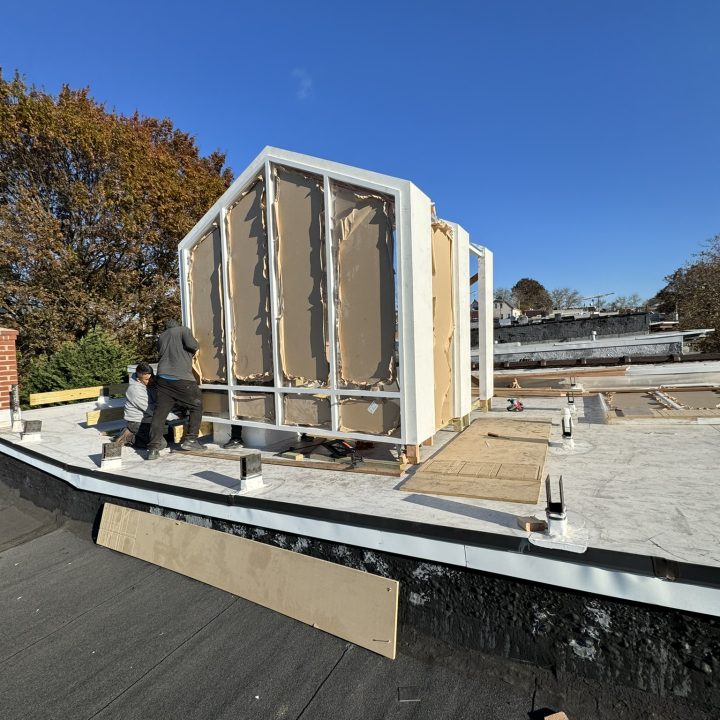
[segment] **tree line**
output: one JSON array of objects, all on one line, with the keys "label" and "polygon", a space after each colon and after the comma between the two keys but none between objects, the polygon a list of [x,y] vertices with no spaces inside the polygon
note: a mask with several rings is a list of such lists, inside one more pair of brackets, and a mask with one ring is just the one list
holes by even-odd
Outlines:
[{"label": "tree line", "polygon": [[[26,84],[19,74],[5,79],[0,69],[0,324],[18,329],[19,372],[27,379],[68,343],[76,343],[94,333],[91,348],[99,341],[115,342],[124,357],[153,359],[155,335],[164,316],[179,316],[178,243],[234,179],[220,151],[202,157],[192,136],[175,128],[171,120],[119,114],[93,99],[87,89],[74,90],[64,85],[56,97]],[[110,381],[96,376],[95,382]]]},{"label": "tree line", "polygon": [[504,301],[524,312],[530,310],[540,310],[547,313],[553,310],[560,310],[593,306],[599,309],[614,311],[621,310],[633,310],[646,304],[636,292],[628,296],[620,295],[608,301],[604,301],[604,296],[583,297],[578,290],[567,287],[548,290],[537,280],[530,278],[522,278],[511,288],[495,288],[494,299]]},{"label": "tree line", "polygon": [[[125,363],[154,357],[154,338],[164,317],[180,315],[177,244],[230,184],[234,178],[219,150],[202,157],[192,136],[174,127],[172,120],[116,113],[91,97],[89,90],[64,86],[56,96],[26,84],[19,74],[5,79],[0,68],[0,324],[18,329],[18,363],[25,392],[115,381]],[[695,258],[666,277],[667,284],[654,300],[660,309],[679,312],[683,326],[716,327],[720,326],[720,236],[716,236]],[[532,278],[521,278],[511,290],[499,288],[495,295],[522,309],[561,309],[581,304],[580,292],[567,287],[548,291]],[[637,295],[613,298],[607,308],[632,308],[643,304]],[[720,331],[707,342],[707,349],[720,349]]]}]

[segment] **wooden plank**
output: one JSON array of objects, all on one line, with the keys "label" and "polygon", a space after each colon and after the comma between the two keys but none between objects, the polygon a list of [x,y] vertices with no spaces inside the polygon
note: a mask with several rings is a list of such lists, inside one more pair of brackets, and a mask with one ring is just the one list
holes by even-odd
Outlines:
[{"label": "wooden plank", "polygon": [[98,544],[141,559],[216,587],[298,620],[391,659],[396,655],[399,582],[379,576],[218,531],[107,503],[104,507],[97,540]]},{"label": "wooden plank", "polygon": [[497,397],[510,397],[514,398],[533,397],[565,397],[568,392],[572,392],[574,396],[579,397],[589,396],[594,393],[597,394],[598,391],[578,390],[570,390],[570,388],[522,388],[518,389],[510,388],[494,387],[494,395]]},{"label": "wooden plank", "polygon": [[389,466],[385,467],[377,465],[367,465],[363,463],[357,465],[353,468],[349,464],[306,460],[295,460],[288,458],[281,458],[274,456],[272,457],[263,457],[262,464],[308,468],[333,471],[375,475],[391,477],[400,477],[406,465],[399,464],[395,467]]},{"label": "wooden plank", "polygon": [[102,390],[102,386],[93,386],[95,387],[80,388],[67,390],[30,394],[29,399],[30,406],[35,406],[47,404],[67,402],[83,399],[96,398],[99,396]]},{"label": "wooden plank", "polygon": [[90,411],[86,413],[86,424],[88,427],[97,425],[102,423],[114,421],[123,419],[124,415],[124,407],[113,407]]},{"label": "wooden plank", "polygon": [[30,394],[29,401],[29,406],[36,406],[57,403],[69,402],[82,399],[93,399],[98,397],[104,389],[107,389],[109,395],[124,395],[127,390],[128,383],[120,383],[103,386],[94,386],[90,387]]}]

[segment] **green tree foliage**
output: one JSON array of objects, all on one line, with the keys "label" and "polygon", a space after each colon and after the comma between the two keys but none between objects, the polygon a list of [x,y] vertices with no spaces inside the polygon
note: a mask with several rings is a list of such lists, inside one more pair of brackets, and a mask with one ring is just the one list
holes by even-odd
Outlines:
[{"label": "green tree foliage", "polygon": [[660,312],[672,313],[677,310],[681,329],[712,328],[716,331],[700,343],[700,349],[707,352],[720,352],[720,235],[716,235],[713,239],[708,241],[704,249],[695,256],[695,261],[688,263],[665,278],[667,284],[653,300]]},{"label": "green tree foliage", "polygon": [[557,310],[580,307],[582,299],[581,293],[577,290],[566,287],[562,287],[549,291],[549,295],[552,303],[552,308]]},{"label": "green tree foliage", "polygon": [[31,360],[22,387],[23,401],[31,393],[68,389],[123,382],[126,376],[126,366],[134,360],[132,352],[102,331],[95,330],[77,341],[64,342],[57,351],[51,355],[39,355]]},{"label": "green tree foliage", "polygon": [[154,349],[148,335],[156,332],[160,318],[179,315],[177,244],[233,180],[222,153],[201,157],[193,137],[174,128],[171,120],[113,113],[90,97],[88,89],[74,90],[64,86],[57,97],[27,86],[18,75],[7,81],[0,73],[0,311],[3,323],[19,330],[20,369],[22,374],[33,358],[58,351],[66,341],[78,341],[96,329],[106,331],[139,356],[150,357]]},{"label": "green tree foliage", "polygon": [[512,294],[515,301],[514,305],[524,312],[528,310],[540,310],[548,312],[552,309],[552,301],[550,295],[543,285],[536,280],[529,278],[522,278],[512,287]]}]

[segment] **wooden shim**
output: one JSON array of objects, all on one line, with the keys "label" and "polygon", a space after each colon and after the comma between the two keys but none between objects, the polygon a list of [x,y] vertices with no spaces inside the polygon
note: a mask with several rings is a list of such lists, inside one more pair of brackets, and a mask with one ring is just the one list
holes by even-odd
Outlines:
[{"label": "wooden shim", "polygon": [[113,407],[90,411],[86,413],[86,424],[88,427],[111,421],[122,420],[124,416],[124,407]]},{"label": "wooden shim", "polygon": [[394,660],[396,652],[399,582],[354,569],[218,531],[108,503],[104,506],[97,540],[98,544],[141,559],[216,587],[305,623]]}]

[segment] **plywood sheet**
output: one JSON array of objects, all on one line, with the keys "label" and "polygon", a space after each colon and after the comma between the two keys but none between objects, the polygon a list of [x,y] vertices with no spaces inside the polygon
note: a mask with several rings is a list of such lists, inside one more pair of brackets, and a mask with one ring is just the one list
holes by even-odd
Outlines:
[{"label": "plywood sheet", "polygon": [[391,385],[396,379],[395,356],[395,339],[396,333],[393,222],[393,205],[385,198],[333,184],[334,223],[333,232],[336,251],[338,366],[341,383],[347,387],[374,387]]},{"label": "plywood sheet", "polygon": [[189,259],[188,280],[190,312],[190,327],[199,344],[199,348],[194,358],[194,366],[199,372],[204,383],[226,382],[226,359],[223,317],[221,255],[221,237],[219,228],[215,227],[200,240],[191,250]]},{"label": "plywood sheet", "polygon": [[235,412],[238,417],[243,419],[275,422],[275,416],[274,393],[270,392],[261,392],[255,393],[247,392],[245,393],[238,393],[234,396],[235,400]]},{"label": "plywood sheet", "polygon": [[229,288],[233,322],[232,337],[233,371],[235,378],[244,382],[273,379],[273,366],[268,249],[265,216],[265,191],[263,178],[259,178],[228,213],[228,258]]},{"label": "plywood sheet", "polygon": [[478,418],[469,427],[418,469],[416,473],[400,488],[403,492],[470,497],[533,504],[539,500],[549,437],[552,425],[551,420],[530,420]]},{"label": "plywood sheet", "polygon": [[340,430],[344,432],[370,433],[380,435],[398,435],[400,426],[400,406],[398,400],[391,398],[368,399],[364,398],[344,398],[340,404]]},{"label": "plywood sheet", "polygon": [[444,223],[437,222],[432,224],[432,256],[433,330],[435,425],[436,429],[442,428],[453,419],[452,394],[452,350],[454,331],[452,280],[452,229]]},{"label": "plywood sheet", "polygon": [[284,416],[284,423],[288,425],[295,425],[313,427],[331,427],[330,401],[328,396],[321,396],[302,394],[287,394],[283,396]]},{"label": "plywood sheet", "polygon": [[393,659],[396,653],[397,615],[399,582],[229,534],[127,508],[105,504],[98,534],[98,544],[141,559],[224,590]]},{"label": "plywood sheet", "polygon": [[329,365],[326,343],[326,297],[324,263],[324,235],[323,220],[324,204],[322,178],[279,167],[276,170],[275,201],[274,206],[277,250],[277,272],[281,309],[279,328],[280,357],[283,373],[287,379],[302,384],[327,384],[329,377]]}]

